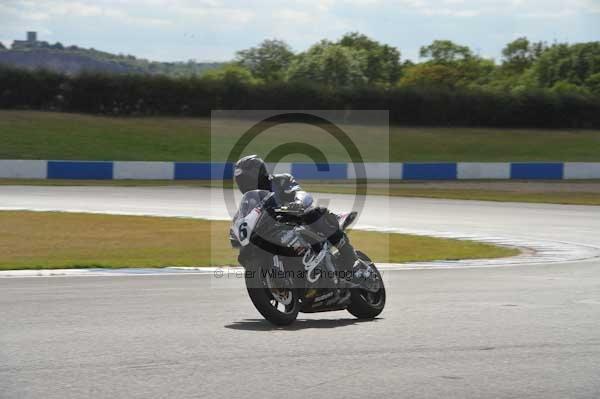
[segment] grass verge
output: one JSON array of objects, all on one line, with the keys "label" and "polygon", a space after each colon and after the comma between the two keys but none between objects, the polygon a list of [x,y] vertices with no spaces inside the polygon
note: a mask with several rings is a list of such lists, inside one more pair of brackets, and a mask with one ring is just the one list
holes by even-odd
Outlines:
[{"label": "grass verge", "polygon": [[[105,268],[186,266],[235,265],[237,253],[229,245],[227,235],[229,222],[192,219],[48,212],[2,211],[0,215],[0,269],[40,269],[101,267]],[[350,236],[355,246],[369,254],[375,260],[381,262],[395,262],[492,258],[516,255],[519,250],[474,242],[396,234],[356,231],[351,231]]]},{"label": "grass verge", "polygon": [[[211,159],[210,120],[206,118],[179,118],[167,117],[121,118],[50,112],[0,110],[0,159],[128,160],[151,161],[190,161]],[[389,132],[384,128],[357,126],[341,126],[368,161],[464,161],[600,161],[600,130],[557,130],[529,129],[409,127],[391,126]],[[264,139],[248,150],[264,155],[283,142],[295,142],[300,137],[307,143],[319,143],[320,148],[327,148],[328,161],[347,161],[347,156],[342,148],[317,128],[299,124],[285,124],[269,130]],[[213,142],[213,160],[224,159],[242,131],[248,127],[235,121],[214,125],[219,140]],[[289,160],[307,160],[301,155],[291,155]]]}]

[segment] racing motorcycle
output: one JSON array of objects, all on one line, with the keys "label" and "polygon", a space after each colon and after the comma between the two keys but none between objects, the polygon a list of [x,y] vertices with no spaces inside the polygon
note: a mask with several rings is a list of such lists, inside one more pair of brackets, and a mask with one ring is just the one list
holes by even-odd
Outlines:
[{"label": "racing motorcycle", "polygon": [[[295,321],[299,312],[310,313],[328,311],[347,310],[356,318],[371,319],[380,314],[385,306],[386,294],[381,275],[376,266],[367,255],[357,250],[359,261],[351,270],[339,264],[339,251],[303,221],[304,210],[278,206],[273,193],[263,190],[253,190],[244,194],[237,212],[233,219],[230,231],[230,240],[233,247],[240,249],[238,260],[245,269],[244,276],[248,293],[253,304],[263,317],[275,325],[289,325]],[[336,216],[342,230],[347,229],[357,216],[356,212]]]}]

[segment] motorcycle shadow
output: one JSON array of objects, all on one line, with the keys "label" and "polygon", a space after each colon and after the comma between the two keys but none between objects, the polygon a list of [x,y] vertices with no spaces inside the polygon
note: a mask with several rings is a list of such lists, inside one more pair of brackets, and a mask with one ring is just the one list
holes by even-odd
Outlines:
[{"label": "motorcycle shadow", "polygon": [[306,329],[325,329],[349,326],[364,323],[370,323],[379,321],[382,318],[368,319],[355,319],[350,318],[346,319],[299,319],[289,326],[276,326],[263,319],[246,319],[223,326],[229,329],[253,331],[262,331],[285,330],[294,331]]}]

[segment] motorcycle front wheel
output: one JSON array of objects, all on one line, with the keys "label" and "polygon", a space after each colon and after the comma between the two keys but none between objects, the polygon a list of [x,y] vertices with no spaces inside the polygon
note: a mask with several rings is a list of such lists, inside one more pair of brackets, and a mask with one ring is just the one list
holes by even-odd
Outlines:
[{"label": "motorcycle front wheel", "polygon": [[251,300],[255,307],[264,318],[275,325],[282,326],[291,324],[296,320],[300,307],[299,296],[297,290],[293,289],[274,289],[269,282],[269,274],[260,266],[245,275],[245,281],[248,293]]},{"label": "motorcycle front wheel", "polygon": [[360,319],[371,319],[376,317],[384,310],[386,299],[386,293],[381,274],[369,257],[365,254],[357,250],[358,257],[362,260],[369,263],[375,272],[377,277],[380,281],[380,288],[376,293],[361,289],[351,289],[351,302],[347,309],[352,315]]}]

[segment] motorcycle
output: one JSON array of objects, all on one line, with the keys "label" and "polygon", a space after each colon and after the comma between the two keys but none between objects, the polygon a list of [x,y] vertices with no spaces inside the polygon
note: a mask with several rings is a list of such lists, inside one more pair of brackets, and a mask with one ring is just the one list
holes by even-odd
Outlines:
[{"label": "motorcycle", "polygon": [[[239,249],[238,261],[245,269],[244,276],[248,294],[255,307],[264,318],[276,325],[289,325],[295,321],[299,312],[308,313],[344,310],[361,319],[372,319],[379,315],[385,306],[386,294],[381,275],[376,266],[366,254],[356,250],[359,261],[349,271],[347,265],[339,265],[338,249],[303,222],[304,210],[278,206],[272,193],[264,190],[252,190],[243,195],[238,211],[233,219],[230,231],[230,240],[233,247]],[[336,216],[341,229],[345,231],[357,216],[356,212]]]}]

